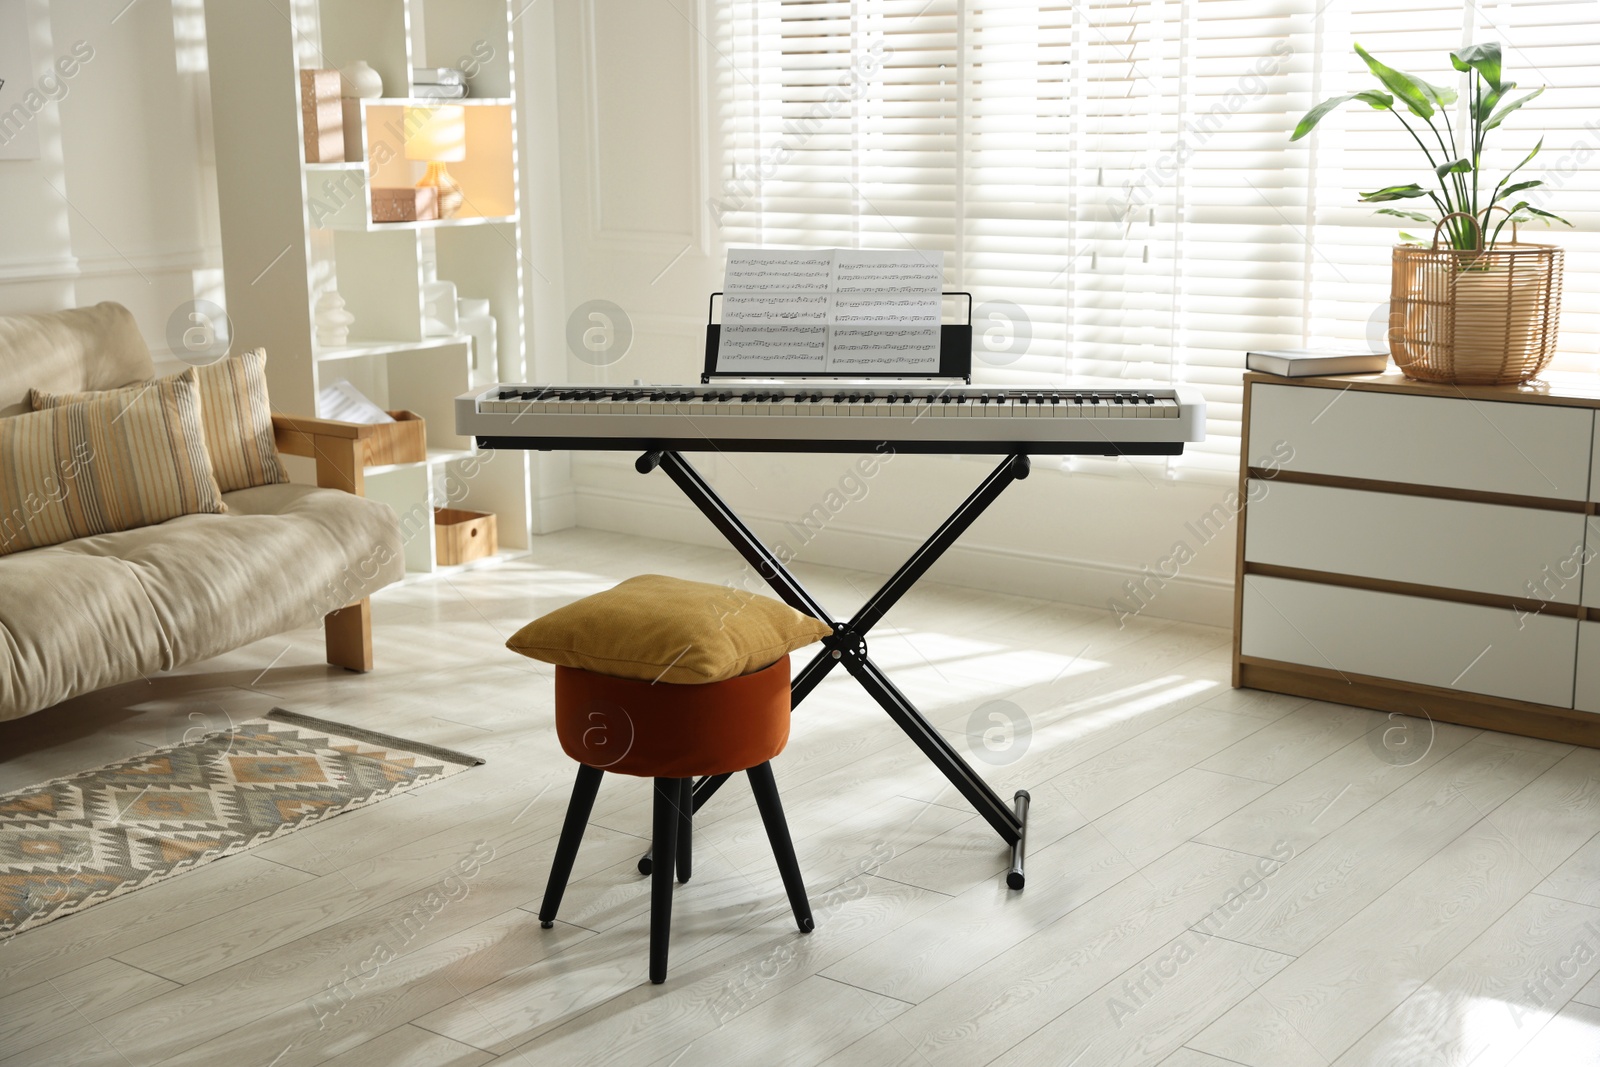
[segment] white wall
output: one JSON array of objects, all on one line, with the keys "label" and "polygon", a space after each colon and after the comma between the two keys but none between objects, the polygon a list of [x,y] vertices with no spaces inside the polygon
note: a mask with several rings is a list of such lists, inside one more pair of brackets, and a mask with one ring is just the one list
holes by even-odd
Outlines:
[{"label": "white wall", "polygon": [[[705,205],[712,179],[705,162],[707,92],[718,58],[699,35],[696,4],[605,4],[590,0],[529,4],[517,24],[524,113],[522,155],[532,376],[541,380],[690,382],[700,370],[706,297],[720,286],[722,251]],[[194,296],[222,301],[201,0],[26,0],[38,69],[84,41],[95,53],[37,119],[42,159],[0,163],[0,311],[41,310],[113,298],[130,306],[160,359],[171,314]],[[1151,614],[1226,624],[1233,563],[1232,531],[1204,542],[1193,525],[1223,497],[1227,487],[1038,471],[1003,497],[934,572],[945,581],[1104,606],[1139,579]],[[791,526],[852,475],[852,456],[742,456],[695,460],[765,539],[784,541],[799,557],[887,573],[984,476],[987,461],[900,456],[839,496],[846,501],[816,534],[796,535]],[[541,531],[580,525],[714,544],[720,539],[662,475],[636,475],[630,454],[541,455],[535,485]],[[625,359],[602,370],[566,351],[567,317],[592,299],[609,299],[627,311],[636,335]],[[1144,580],[1142,568],[1159,569],[1181,541],[1196,554],[1171,581]]]},{"label": "white wall", "polygon": [[41,159],[0,163],[0,311],[36,311],[116,299],[132,309],[158,361],[165,364],[167,324],[172,314],[196,296],[221,301],[220,251],[211,155],[201,0],[56,0],[25,0],[37,83],[61,56],[90,53],[71,78],[60,79],[50,100],[36,117]]},{"label": "white wall", "polygon": [[[568,356],[568,381],[697,382],[708,294],[721,288],[722,251],[706,203],[710,182],[702,148],[709,133],[706,88],[717,75],[718,57],[694,24],[705,15],[695,3],[621,4],[568,0],[555,6],[568,313],[590,299],[608,299],[625,310],[635,331],[632,348],[620,362],[603,370]],[[1126,598],[1122,585],[1171,559],[1180,540],[1195,554],[1172,581],[1144,583],[1149,614],[1226,624],[1230,614],[1234,552],[1232,528],[1206,542],[1189,528],[1228,492],[1228,486],[1145,480],[1131,472],[1104,478],[1042,470],[1007,492],[933,573],[942,580],[1105,607],[1112,596]],[[884,572],[893,569],[987,472],[989,461],[900,456],[881,469],[802,547],[783,523],[796,521],[850,475],[853,456],[740,456],[692,459],[768,541],[785,538],[800,558]],[[576,514],[581,525],[717,545],[721,540],[663,476],[634,474],[630,456],[588,454],[574,458]]]}]

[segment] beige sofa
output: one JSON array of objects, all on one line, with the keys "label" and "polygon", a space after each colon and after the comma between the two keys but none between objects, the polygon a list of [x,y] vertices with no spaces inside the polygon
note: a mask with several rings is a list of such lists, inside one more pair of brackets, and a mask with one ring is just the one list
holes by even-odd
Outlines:
[{"label": "beige sofa", "polygon": [[[187,515],[161,524],[0,556],[0,720],[21,717],[77,695],[211,657],[265,637],[325,619],[329,663],[359,671],[372,667],[369,595],[403,574],[401,534],[395,513],[383,504],[362,499],[362,449],[369,428],[323,420],[274,416],[275,439],[280,452],[316,458],[319,486],[280,483],[224,494],[228,514]],[[0,419],[26,412],[29,388],[58,392],[110,389],[154,376],[151,355],[126,308],[106,303],[58,313],[0,317]]]}]

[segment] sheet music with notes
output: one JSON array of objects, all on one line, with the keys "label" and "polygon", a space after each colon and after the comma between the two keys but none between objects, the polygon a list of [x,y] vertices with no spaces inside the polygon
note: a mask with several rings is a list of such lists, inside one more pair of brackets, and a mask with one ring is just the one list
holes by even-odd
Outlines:
[{"label": "sheet music with notes", "polygon": [[940,366],[940,295],[943,277],[943,252],[860,250],[798,250],[734,249],[728,255],[717,369],[722,372],[769,375],[888,373],[933,374]]}]

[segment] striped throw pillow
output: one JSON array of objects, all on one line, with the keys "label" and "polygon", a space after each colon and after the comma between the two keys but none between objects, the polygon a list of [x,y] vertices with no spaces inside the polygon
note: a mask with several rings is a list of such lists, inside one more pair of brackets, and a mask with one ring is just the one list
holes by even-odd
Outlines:
[{"label": "striped throw pillow", "polygon": [[[255,349],[182,373],[197,375],[201,402],[204,437],[215,478],[222,493],[290,481],[275,446],[264,368],[267,356],[264,349]],[[35,411],[106,395],[132,395],[143,386],[133,386],[101,393],[50,394],[34,389],[29,396]]]},{"label": "striped throw pillow", "polygon": [[226,511],[207,456],[201,427],[199,387],[193,370],[134,389],[91,394],[86,401],[0,419],[0,556],[93,535],[151,525],[191,513],[221,513]]}]

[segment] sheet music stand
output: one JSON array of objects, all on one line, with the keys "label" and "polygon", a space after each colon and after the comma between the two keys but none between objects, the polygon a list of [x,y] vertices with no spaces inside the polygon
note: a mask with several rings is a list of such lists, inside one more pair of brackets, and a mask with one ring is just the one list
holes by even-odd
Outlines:
[{"label": "sheet music stand", "polygon": [[[896,371],[851,373],[847,375],[829,374],[785,373],[781,377],[801,379],[954,379],[971,385],[972,321],[973,298],[970,292],[943,292],[940,297],[965,297],[967,302],[967,319],[965,323],[941,323],[940,368],[933,372],[909,373]],[[699,383],[708,384],[715,379],[769,377],[774,376],[747,373],[717,371],[717,360],[720,341],[720,323],[715,322],[715,301],[723,292],[712,293],[708,301],[708,316],[704,368]]]}]

